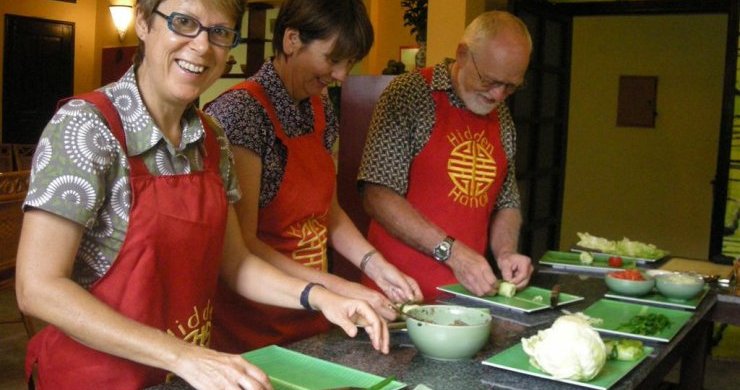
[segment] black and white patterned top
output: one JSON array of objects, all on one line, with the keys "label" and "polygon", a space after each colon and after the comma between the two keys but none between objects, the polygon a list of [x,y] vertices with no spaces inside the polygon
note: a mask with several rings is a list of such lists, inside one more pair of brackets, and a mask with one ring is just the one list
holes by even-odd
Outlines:
[{"label": "black and white patterned top", "polygon": [[[448,59],[434,66],[431,85],[427,83],[418,71],[400,75],[393,80],[382,94],[374,110],[358,174],[358,183],[368,182],[387,186],[403,196],[407,193],[411,163],[429,141],[435,120],[435,106],[432,96],[432,91],[445,91],[453,107],[465,109],[465,104],[455,92],[452,85],[450,69],[453,60]],[[501,127],[501,140],[508,164],[507,174],[495,206],[496,209],[520,208],[520,198],[516,183],[515,166],[516,130],[509,109],[505,104],[500,104],[498,110]]]},{"label": "black and white patterned top", "polygon": [[[205,111],[221,124],[231,144],[246,148],[261,157],[262,164],[261,183],[259,202],[261,208],[266,206],[277,194],[284,175],[287,152],[283,144],[275,135],[275,131],[266,111],[257,100],[243,90],[232,90],[223,94],[207,105]],[[313,131],[314,121],[310,99],[305,99],[297,103],[291,98],[284,84],[278,75],[272,62],[268,59],[258,72],[249,79],[261,85],[265,91],[276,112],[283,129],[288,137],[293,137],[307,134]],[[327,126],[324,137],[324,146],[331,153],[338,136],[338,121],[329,97],[325,93],[322,97]]]},{"label": "black and white patterned top", "polygon": [[[122,149],[109,129],[103,116],[94,106],[84,100],[72,99],[58,110],[47,125],[39,140],[33,160],[30,184],[24,207],[41,209],[65,218],[84,226],[84,232],[74,265],[73,279],[87,288],[107,272],[115,260],[126,236],[130,207],[129,165]],[[128,153],[133,156],[141,156],[149,171],[155,176],[181,174],[203,170],[203,162],[200,149],[205,133],[194,106],[185,111],[181,122],[182,130],[181,146],[174,146],[168,143],[153,121],[141,98],[132,66],[121,79],[102,88],[117,109],[125,131]],[[221,149],[220,169],[229,202],[236,202],[241,196],[233,167],[233,158],[223,131],[211,121]]]}]

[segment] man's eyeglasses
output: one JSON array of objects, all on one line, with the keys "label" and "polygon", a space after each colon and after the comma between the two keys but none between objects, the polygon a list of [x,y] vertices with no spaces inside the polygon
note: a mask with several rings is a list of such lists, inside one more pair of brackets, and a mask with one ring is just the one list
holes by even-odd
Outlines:
[{"label": "man's eyeglasses", "polygon": [[469,51],[475,69],[478,76],[482,88],[486,90],[504,88],[504,91],[508,94],[512,94],[517,91],[523,88],[526,83],[524,82],[518,85],[494,80],[485,79],[481,74],[478,68],[472,51]]},{"label": "man's eyeglasses", "polygon": [[240,36],[238,31],[222,26],[215,26],[205,27],[196,18],[176,12],[172,13],[168,16],[155,9],[154,13],[166,19],[168,28],[173,32],[178,35],[191,38],[197,37],[201,31],[206,31],[209,42],[217,46],[229,48],[233,48],[238,44]]}]

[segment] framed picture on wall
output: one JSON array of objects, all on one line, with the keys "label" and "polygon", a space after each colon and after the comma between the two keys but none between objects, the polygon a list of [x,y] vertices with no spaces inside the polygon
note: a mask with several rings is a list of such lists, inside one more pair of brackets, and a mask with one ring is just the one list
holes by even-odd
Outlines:
[{"label": "framed picture on wall", "polygon": [[78,1],[76,0],[55,0],[58,1],[73,3],[75,3]]}]

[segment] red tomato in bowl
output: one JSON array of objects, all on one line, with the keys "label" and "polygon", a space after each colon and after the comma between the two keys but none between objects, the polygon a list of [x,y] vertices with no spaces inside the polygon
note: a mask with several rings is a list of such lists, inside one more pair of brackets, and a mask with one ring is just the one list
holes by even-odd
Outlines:
[{"label": "red tomato in bowl", "polygon": [[611,256],[608,260],[608,265],[611,267],[618,268],[622,266],[623,265],[623,261],[621,257],[617,256]]},{"label": "red tomato in bowl", "polygon": [[636,280],[638,281],[645,280],[639,270],[635,269],[628,269],[626,270],[609,273],[609,275],[615,278],[627,280]]}]

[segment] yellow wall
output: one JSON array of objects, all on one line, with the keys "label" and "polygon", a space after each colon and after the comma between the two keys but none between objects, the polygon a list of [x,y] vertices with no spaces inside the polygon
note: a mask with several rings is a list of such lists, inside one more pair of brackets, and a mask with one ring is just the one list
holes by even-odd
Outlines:
[{"label": "yellow wall", "polygon": [[[673,15],[663,16],[574,17],[570,107],[561,239],[562,250],[577,241],[576,232],[583,231],[615,239],[627,238],[654,243],[676,255],[703,258],[708,255],[712,201],[712,181],[715,172],[720,122],[727,19],[725,15]],[[656,128],[615,127],[619,75],[658,76]]]},{"label": "yellow wall", "polygon": [[446,58],[454,58],[457,46],[466,26],[477,16],[486,10],[487,3],[483,0],[450,1],[448,0],[429,0],[428,27],[427,65],[432,65],[437,63]]},{"label": "yellow wall", "polygon": [[[74,23],[74,93],[81,93],[99,87],[101,77],[100,66],[102,47],[116,46],[120,44],[107,7],[111,3],[107,0],[79,0],[75,3],[47,0],[0,1],[0,53],[4,52],[5,15],[8,14]],[[134,35],[130,29],[124,44],[134,45],[136,41]],[[115,0],[119,3],[124,4],[133,0]],[[2,74],[2,61],[0,61],[0,74]],[[0,89],[2,86],[2,78],[0,78]]]},{"label": "yellow wall", "polygon": [[362,74],[380,75],[383,70],[387,65],[389,59],[400,60],[400,47],[416,45],[415,39],[410,33],[409,27],[403,26],[403,9],[398,0],[366,0],[366,5],[375,33],[373,46],[367,57],[361,70]]}]

